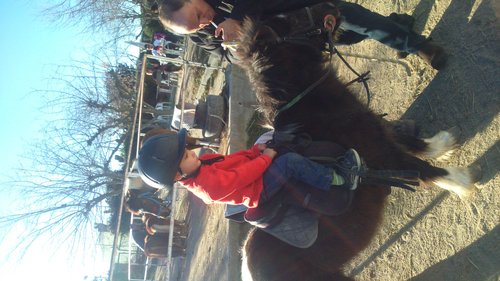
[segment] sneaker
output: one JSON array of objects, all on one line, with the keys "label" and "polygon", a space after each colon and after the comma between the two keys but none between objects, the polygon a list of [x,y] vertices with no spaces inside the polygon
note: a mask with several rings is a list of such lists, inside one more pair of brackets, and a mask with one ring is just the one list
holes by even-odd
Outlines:
[{"label": "sneaker", "polygon": [[423,43],[417,54],[420,57],[434,68],[434,69],[439,70],[445,66],[447,60],[447,56],[443,48],[428,41],[424,43]]},{"label": "sneaker", "polygon": [[409,30],[413,30],[415,19],[413,16],[407,14],[403,14],[391,13],[388,18],[393,21],[408,28]]},{"label": "sneaker", "polygon": [[361,172],[364,171],[364,164],[358,153],[353,149],[349,149],[337,162],[336,166],[337,172],[344,178],[345,182],[343,186],[350,190],[354,190],[357,189],[360,178]]}]

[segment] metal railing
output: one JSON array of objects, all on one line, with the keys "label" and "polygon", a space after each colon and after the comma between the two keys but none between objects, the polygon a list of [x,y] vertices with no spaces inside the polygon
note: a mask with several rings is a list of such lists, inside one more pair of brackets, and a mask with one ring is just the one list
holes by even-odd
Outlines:
[{"label": "metal railing", "polygon": [[[129,232],[127,259],[128,260],[127,269],[128,267],[127,277],[129,281],[150,281],[154,279],[147,279],[149,267],[167,267],[169,266],[168,262],[157,264],[153,264],[152,261],[153,260],[146,256],[145,263],[132,263],[132,254],[136,254],[140,251],[144,255],[144,251],[137,246],[132,243],[133,238],[132,229],[130,229]],[[142,279],[132,277],[132,265],[140,266],[144,266],[144,271]],[[132,213],[131,217],[130,224],[134,224],[134,221],[140,217],[135,217]]]},{"label": "metal railing", "polygon": [[[202,63],[189,61],[183,58],[172,58],[149,55],[145,55],[143,59],[139,84],[139,89],[137,94],[134,119],[130,130],[137,133],[136,151],[135,160],[138,156],[140,148],[141,130],[141,119],[143,106],[144,86],[147,59],[154,59],[163,62],[168,62],[180,64],[186,67],[202,67],[206,69],[220,70],[224,68],[220,67],[214,67]],[[119,230],[121,225],[125,196],[129,188],[130,181],[128,179],[130,168],[132,150],[133,144],[134,134],[131,134],[130,144],[128,150],[124,176],[125,178],[122,191],[120,204],[118,212],[118,222],[115,231],[110,262],[110,268],[108,274],[108,280],[112,281],[112,279],[115,269],[115,261],[118,253],[117,248],[119,234]],[[166,267],[166,273],[167,281],[170,279],[172,263],[173,235],[174,229],[174,217],[173,212],[175,205],[178,187],[176,185],[173,189],[170,222],[169,238],[168,242],[167,259],[165,264],[157,264],[153,266],[162,266]],[[133,281],[139,280],[148,281],[147,277],[148,269],[153,265],[147,256],[146,260],[143,279],[131,279],[132,265],[138,265],[131,262],[132,254],[131,233],[130,231],[129,236],[128,263],[128,280]],[[181,87],[176,89],[179,94],[179,102],[181,106],[181,114],[180,119],[182,124],[183,120],[184,104],[184,99],[183,90],[186,86],[189,79],[189,73],[183,70],[181,81]],[[132,214],[131,222],[134,219]]]}]

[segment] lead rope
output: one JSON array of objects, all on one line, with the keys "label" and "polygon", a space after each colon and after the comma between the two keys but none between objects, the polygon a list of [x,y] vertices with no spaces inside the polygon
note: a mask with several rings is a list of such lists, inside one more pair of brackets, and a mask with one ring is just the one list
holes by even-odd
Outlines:
[{"label": "lead rope", "polygon": [[[326,79],[330,73],[332,68],[332,58],[335,53],[341,60],[357,77],[345,85],[348,86],[355,82],[359,82],[362,83],[366,91],[367,98],[367,102],[366,106],[368,109],[371,101],[371,94],[368,85],[367,81],[369,78],[370,71],[360,74],[351,66],[334,46],[333,37],[333,33],[335,29],[335,20],[328,17],[325,17],[324,22],[325,29],[327,33],[328,43],[329,59],[329,63],[327,71],[315,82],[308,87],[302,92],[285,105],[278,109],[277,115],[282,112],[290,108],[294,105],[309,93]],[[286,37],[280,38],[279,36],[275,36],[278,38],[278,43],[285,42],[293,42],[302,44],[301,40],[297,40],[297,37]],[[312,34],[321,34],[321,29],[316,29],[312,31]],[[269,28],[274,34],[276,32],[271,28]],[[333,24],[326,21],[331,21],[333,20]]]},{"label": "lead rope", "polygon": [[280,108],[278,110],[278,114],[288,109],[294,105],[299,101],[306,95],[309,93],[316,87],[325,80],[330,72],[331,68],[330,66],[323,76],[314,83],[312,84],[306,89],[298,95],[296,96],[289,102]]},{"label": "lead rope", "polygon": [[360,74],[352,67],[350,65],[340,53],[334,45],[333,38],[333,33],[336,28],[328,28],[326,22],[327,19],[325,17],[325,27],[327,31],[329,56],[330,64],[331,68],[331,60],[334,53],[338,56],[341,60],[357,77],[345,85],[348,86],[355,82],[359,82],[362,83],[366,91],[367,99],[367,104],[366,106],[368,109],[371,101],[371,96],[367,81],[369,78],[370,71]]}]

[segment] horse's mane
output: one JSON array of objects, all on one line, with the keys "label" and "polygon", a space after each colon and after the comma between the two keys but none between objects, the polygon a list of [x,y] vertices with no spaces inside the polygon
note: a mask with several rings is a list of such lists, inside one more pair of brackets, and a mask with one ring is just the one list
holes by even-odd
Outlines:
[{"label": "horse's mane", "polygon": [[269,61],[259,50],[260,47],[257,39],[258,33],[261,22],[259,19],[252,19],[247,17],[243,23],[241,31],[240,43],[237,51],[237,55],[240,59],[239,63],[246,71],[257,98],[259,106],[257,110],[262,113],[265,119],[264,122],[270,125],[276,114],[276,109],[280,102],[269,94],[270,91],[269,86],[266,82],[262,73],[273,66]]},{"label": "horse's mane", "polygon": [[[327,57],[323,54],[322,49],[312,44],[294,44],[278,43],[278,33],[283,34],[289,32],[287,19],[283,17],[276,17],[272,19],[276,30],[272,29],[259,18],[246,18],[241,28],[241,41],[238,47],[237,54],[239,61],[239,65],[245,69],[256,95],[259,105],[258,110],[262,113],[265,120],[268,124],[273,124],[279,107],[289,101],[299,93],[310,85],[307,81],[316,81],[325,70]],[[301,53],[292,48],[301,48]],[[294,56],[293,61],[288,58]],[[296,56],[297,52],[303,55]]]}]

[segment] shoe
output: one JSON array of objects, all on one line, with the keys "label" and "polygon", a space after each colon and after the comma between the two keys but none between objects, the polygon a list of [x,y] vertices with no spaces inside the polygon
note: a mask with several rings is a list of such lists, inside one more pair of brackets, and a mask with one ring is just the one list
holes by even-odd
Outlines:
[{"label": "shoe", "polygon": [[388,18],[393,21],[408,28],[409,30],[413,30],[415,19],[414,17],[407,14],[403,14],[391,13]]},{"label": "shoe", "polygon": [[438,70],[442,69],[445,65],[447,60],[447,56],[443,48],[428,41],[424,43],[423,43],[417,54],[420,57],[429,64],[435,69]]},{"label": "shoe", "polygon": [[[391,13],[388,17],[390,20],[396,23],[405,27],[409,30],[413,30],[415,19],[414,17],[407,14],[403,14]],[[407,57],[409,54],[408,52],[399,52],[398,51],[397,56],[399,59],[403,59]]]},{"label": "shoe", "polygon": [[350,190],[354,190],[357,189],[361,174],[365,169],[364,163],[357,152],[353,149],[349,149],[337,162],[335,166],[337,168],[336,172],[337,172],[343,177],[345,182],[342,186]]},{"label": "shoe", "polygon": [[407,57],[410,53],[402,51],[398,52],[397,51],[397,55],[398,59],[403,59]]}]

